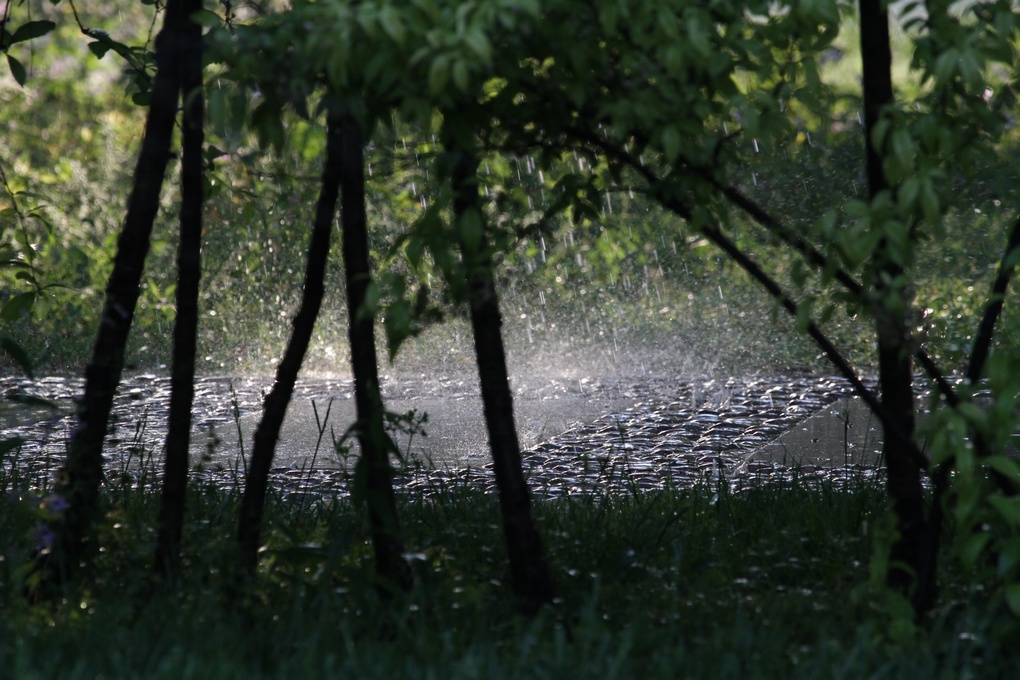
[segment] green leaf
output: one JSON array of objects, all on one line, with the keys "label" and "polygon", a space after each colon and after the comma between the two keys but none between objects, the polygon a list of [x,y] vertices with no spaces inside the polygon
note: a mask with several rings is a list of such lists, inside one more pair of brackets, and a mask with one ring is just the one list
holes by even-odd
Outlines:
[{"label": "green leaf", "polygon": [[991,534],[985,532],[970,535],[964,542],[961,552],[961,558],[967,567],[973,567],[977,562],[991,538]]},{"label": "green leaf", "polygon": [[23,65],[15,58],[9,54],[6,54],[7,60],[11,73],[15,80],[20,86],[24,86],[27,79],[27,74]]},{"label": "green leaf", "polygon": [[1020,265],[1020,246],[1011,250],[1006,257],[1004,257],[1001,267],[1004,271],[1014,268],[1018,265]]},{"label": "green leaf", "polygon": [[197,12],[192,13],[190,17],[192,21],[206,28],[214,28],[219,27],[223,23],[221,18],[214,12],[209,10],[204,9]]},{"label": "green leaf", "polygon": [[1011,538],[1003,542],[999,545],[997,569],[998,574],[1008,580],[1015,571],[1018,564],[1020,564],[1020,539],[1016,538]]},{"label": "green leaf", "polygon": [[366,287],[364,300],[357,311],[356,317],[358,321],[368,318],[372,318],[377,315],[380,307],[380,302],[382,295],[379,285],[373,281]]},{"label": "green leaf", "polygon": [[403,45],[406,35],[405,29],[401,15],[392,5],[386,5],[380,11],[379,16],[379,20],[385,33],[398,45]]},{"label": "green leaf", "polygon": [[661,135],[664,155],[668,164],[673,165],[679,155],[681,142],[679,132],[675,126],[667,126],[662,131]]},{"label": "green leaf", "polygon": [[933,182],[929,178],[925,178],[921,184],[921,192],[920,194],[921,206],[925,219],[931,224],[937,224],[941,216],[941,204]]},{"label": "green leaf", "polygon": [[475,29],[471,29],[466,32],[463,37],[464,41],[477,57],[487,64],[491,62],[492,56],[492,50],[491,45],[487,37],[481,30]]},{"label": "green leaf", "polygon": [[809,297],[798,304],[796,316],[798,331],[805,332],[812,321],[812,311],[814,300]]},{"label": "green leaf", "polygon": [[450,77],[449,60],[449,55],[438,55],[432,61],[429,67],[428,78],[429,91],[434,95],[442,92],[445,88]]},{"label": "green leaf", "polygon": [[710,54],[711,48],[707,35],[708,29],[702,21],[695,17],[685,22],[686,26],[689,43],[700,56],[704,56]]},{"label": "green leaf", "polygon": [[467,92],[469,85],[469,75],[466,61],[459,59],[452,64],[451,73],[453,82],[457,89],[463,92]]},{"label": "green leaf", "polygon": [[26,351],[17,343],[9,338],[5,337],[0,339],[0,351],[6,354],[18,364],[27,377],[34,378],[32,363]]},{"label": "green leaf", "polygon": [[466,259],[470,260],[480,252],[483,233],[483,225],[480,214],[477,210],[470,210],[459,216],[457,223],[457,229],[462,249]]},{"label": "green leaf", "polygon": [[1015,527],[1020,526],[1020,498],[1009,498],[997,495],[993,495],[988,498],[989,504],[993,506],[1005,520]]},{"label": "green leaf", "polygon": [[88,43],[87,47],[97,58],[102,59],[111,48],[109,44],[99,41]]},{"label": "green leaf", "polygon": [[10,298],[0,309],[0,319],[5,321],[12,322],[19,320],[23,316],[29,314],[32,307],[35,303],[36,297],[35,291],[21,293]]},{"label": "green leaf", "polygon": [[285,143],[286,135],[282,120],[282,113],[279,107],[273,103],[266,101],[259,105],[252,113],[252,124],[255,128],[261,145],[265,147],[271,145],[277,152],[281,152]]},{"label": "green leaf", "polygon": [[1007,586],[1005,590],[1005,596],[1007,604],[1012,612],[1016,616],[1020,616],[1020,583],[1015,583]]},{"label": "green leaf", "polygon": [[911,176],[906,179],[900,187],[897,197],[900,205],[904,212],[909,212],[917,199],[921,188],[921,180],[915,176]]},{"label": "green leaf", "polygon": [[985,461],[988,466],[1005,477],[1016,482],[1020,482],[1020,463],[1016,459],[999,455],[988,457]]},{"label": "green leaf", "polygon": [[40,21],[31,21],[20,26],[14,33],[10,42],[11,45],[43,36],[51,32],[56,28],[56,24],[51,21],[42,20]]},{"label": "green leaf", "polygon": [[384,320],[384,326],[387,342],[388,359],[392,362],[397,354],[402,343],[413,334],[411,311],[410,303],[406,300],[400,298],[388,306]]}]

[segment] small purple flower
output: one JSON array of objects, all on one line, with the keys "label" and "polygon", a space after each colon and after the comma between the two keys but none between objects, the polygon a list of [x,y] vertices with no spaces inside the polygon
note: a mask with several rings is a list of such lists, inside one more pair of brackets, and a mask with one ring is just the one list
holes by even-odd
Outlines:
[{"label": "small purple flower", "polygon": [[39,552],[43,553],[51,551],[55,542],[55,534],[50,526],[45,523],[40,523],[37,527],[34,534],[34,538]]},{"label": "small purple flower", "polygon": [[63,514],[69,507],[68,501],[61,495],[55,493],[48,496],[43,502],[43,507],[50,512],[58,516]]}]

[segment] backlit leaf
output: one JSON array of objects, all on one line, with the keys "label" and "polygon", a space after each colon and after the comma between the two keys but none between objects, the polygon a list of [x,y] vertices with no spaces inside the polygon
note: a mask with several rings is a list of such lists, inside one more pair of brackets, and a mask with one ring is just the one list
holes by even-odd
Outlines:
[{"label": "backlit leaf", "polygon": [[27,74],[23,65],[15,58],[9,54],[6,54],[7,60],[12,75],[17,83],[22,86],[24,85],[27,79]]},{"label": "backlit leaf", "polygon": [[51,21],[40,20],[42,21],[31,21],[24,24],[15,30],[11,39],[11,45],[43,36],[51,32],[56,28],[56,24]]},{"label": "backlit leaf", "polygon": [[26,351],[17,343],[9,338],[5,337],[0,339],[0,350],[14,361],[20,367],[27,377],[33,378],[33,370],[32,363]]}]

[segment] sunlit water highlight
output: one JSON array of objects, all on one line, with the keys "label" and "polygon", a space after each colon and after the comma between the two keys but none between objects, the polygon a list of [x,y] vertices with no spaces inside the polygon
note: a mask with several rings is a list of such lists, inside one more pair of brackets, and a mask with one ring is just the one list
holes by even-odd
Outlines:
[{"label": "sunlit water highlight", "polygon": [[[524,467],[534,493],[540,497],[585,493],[623,493],[650,489],[723,483],[735,491],[755,484],[808,479],[837,481],[875,477],[877,431],[860,407],[845,404],[849,386],[840,378],[779,376],[720,379],[656,379],[643,376],[639,379],[515,379],[515,407],[524,450]],[[397,462],[397,487],[425,495],[457,483],[492,489],[495,482],[488,463],[486,439],[476,381],[464,376],[422,376],[384,381],[386,405],[396,413],[430,414],[421,431],[394,433],[404,456]],[[298,384],[281,437],[272,476],[274,486],[292,497],[347,492],[355,445],[347,458],[333,446],[354,420],[351,382],[343,379],[307,379]],[[221,486],[241,485],[263,394],[271,385],[271,379],[208,377],[197,382],[192,454],[193,475]],[[4,469],[42,487],[62,461],[73,420],[73,398],[81,389],[80,381],[61,378],[27,379],[0,378],[0,389],[5,396],[30,395],[55,402],[57,410],[5,406],[2,439],[23,438],[23,445],[4,459]],[[158,484],[169,396],[168,378],[142,374],[124,381],[116,400],[113,429],[105,450],[107,474],[139,484]]]}]

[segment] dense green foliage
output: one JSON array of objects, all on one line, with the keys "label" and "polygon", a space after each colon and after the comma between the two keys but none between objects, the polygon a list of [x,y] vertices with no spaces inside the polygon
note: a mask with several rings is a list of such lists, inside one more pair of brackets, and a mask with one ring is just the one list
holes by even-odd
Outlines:
[{"label": "dense green foliage", "polygon": [[[697,369],[718,364],[738,370],[823,366],[810,345],[759,320],[775,314],[772,304],[736,267],[677,219],[660,213],[629,184],[604,175],[590,201],[594,215],[537,224],[565,171],[592,171],[592,158],[568,156],[558,170],[540,170],[537,153],[491,155],[482,166],[492,210],[510,239],[502,265],[510,346],[604,356],[600,364],[629,363],[628,350],[639,347],[649,367],[675,365]],[[35,366],[76,372],[86,358],[109,266],[144,112],[125,96],[124,63],[112,52],[97,60],[63,4],[39,9],[57,22],[53,34],[11,47],[34,74],[22,88],[8,75],[0,75],[0,96],[10,125],[0,166],[5,172],[3,256],[37,267],[30,281],[5,266],[4,332],[27,350]],[[303,120],[284,109],[277,154],[261,149],[243,126],[252,107],[250,91],[234,96],[222,81],[209,94],[213,146],[209,193],[200,353],[206,370],[264,372],[281,351],[303,257],[298,247],[308,227],[325,136],[322,117]],[[813,91],[824,107],[799,105],[796,97],[783,100],[794,114],[769,136],[743,132],[726,151],[739,156],[730,176],[757,201],[803,229],[863,192],[859,93],[853,89],[859,62],[854,24],[849,18],[831,38],[834,46],[816,58],[823,88]],[[945,236],[920,243],[916,281],[931,353],[952,363],[962,361],[974,330],[967,320],[978,310],[998,256],[1013,182],[1014,145],[1009,142],[992,154],[973,154],[968,175],[956,174]],[[426,169],[437,148],[431,135],[396,121],[378,129],[369,155],[374,247],[377,259],[405,272],[408,261],[391,250],[393,243],[437,198]],[[141,369],[167,363],[173,311],[174,192],[169,192],[155,240],[127,361]],[[82,22],[142,51],[151,48],[152,17],[142,5],[112,9],[81,8]],[[342,300],[328,302],[309,364],[333,372],[345,360]],[[794,257],[733,215],[734,234],[743,245],[777,265],[778,276],[803,276]],[[863,366],[872,361],[867,326],[838,313],[831,331]],[[425,357],[464,356],[456,340],[464,332],[455,325],[435,328],[411,352]],[[660,348],[679,336],[684,357],[662,358]],[[434,288],[438,279],[427,259],[417,275]],[[902,35],[897,54],[901,65],[910,60],[910,45]],[[900,84],[909,93],[916,79],[901,68]],[[342,277],[334,266],[330,282],[337,288]],[[11,294],[26,294],[7,306]]]},{"label": "dense green foliage", "polygon": [[[705,242],[626,187],[610,187],[594,198],[598,217],[542,224],[552,231],[525,230],[551,201],[557,178],[567,170],[539,172],[536,155],[489,156],[481,167],[494,214],[513,245],[503,260],[504,305],[508,308],[508,342],[521,350],[606,357],[597,364],[637,364],[628,353],[644,354],[649,367],[688,366],[698,370],[721,362],[741,370],[816,365],[815,352],[787,332],[758,323],[771,312],[768,300]],[[0,74],[0,98],[12,123],[2,159],[11,192],[23,192],[17,204],[26,215],[37,205],[44,220],[5,221],[2,240],[16,258],[35,262],[38,285],[59,284],[40,293],[9,269],[0,270],[10,293],[31,293],[36,306],[12,304],[4,317],[5,332],[26,348],[36,367],[76,372],[86,359],[120,222],[144,112],[125,97],[116,54],[94,58],[63,4],[43,11],[58,12],[56,32],[32,42],[32,76],[23,87]],[[282,350],[287,320],[296,306],[296,286],[303,262],[299,244],[307,231],[325,137],[323,119],[300,120],[285,111],[280,153],[266,153],[242,127],[250,99],[233,100],[219,83],[209,96],[216,154],[210,177],[200,352],[205,370],[265,372]],[[426,167],[437,148],[431,136],[400,122],[391,130],[380,128],[369,152],[373,245],[377,259],[405,272],[408,260],[390,252],[393,242],[437,198]],[[143,369],[168,363],[175,286],[171,268],[177,240],[172,227],[176,194],[171,190],[163,200],[166,209],[157,227],[127,360]],[[83,22],[128,44],[151,49],[151,20],[138,5],[127,13],[80,7]],[[328,302],[310,364],[334,372],[345,360],[342,300],[335,297]],[[427,358],[465,356],[456,339],[464,333],[456,325],[435,328],[411,350]],[[752,170],[757,178],[782,174],[787,148],[779,143],[753,159],[765,162],[769,170]],[[427,285],[440,286],[427,260],[417,274]],[[660,356],[676,337],[682,338],[683,356]],[[867,357],[867,342],[850,326],[846,334]],[[565,164],[588,172],[592,159],[570,157]],[[343,278],[334,266],[329,283],[336,289]],[[827,164],[833,171],[851,167],[843,162]],[[848,134],[844,147],[860,143]]]}]

